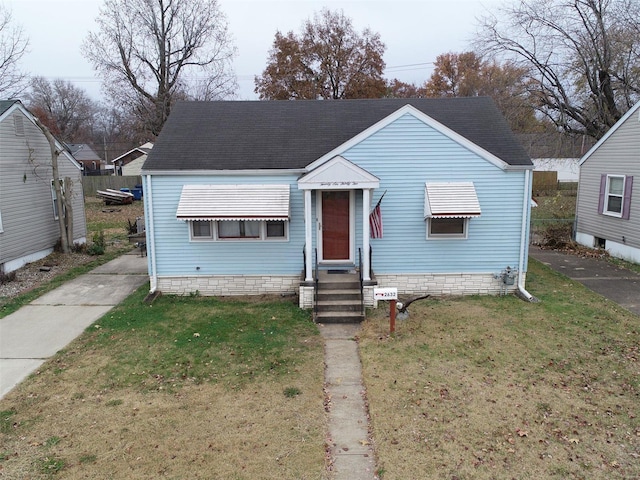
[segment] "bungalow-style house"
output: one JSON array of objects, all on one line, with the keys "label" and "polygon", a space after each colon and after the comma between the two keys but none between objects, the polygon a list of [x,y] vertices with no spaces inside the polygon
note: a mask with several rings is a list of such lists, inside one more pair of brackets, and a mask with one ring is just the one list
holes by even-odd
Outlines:
[{"label": "bungalow-style house", "polygon": [[[9,273],[28,263],[45,257],[51,253],[60,236],[52,172],[50,147],[45,135],[36,124],[33,115],[17,100],[0,101],[0,273]],[[60,178],[70,177],[72,181],[72,198],[74,229],[74,242],[86,243],[86,225],[81,174],[82,168],[60,144],[61,153],[58,158]]]},{"label": "bungalow-style house", "polygon": [[104,161],[99,156],[88,144],[67,144],[68,149],[78,163],[82,166],[84,175],[103,175],[106,169]]},{"label": "bungalow-style house", "polygon": [[606,249],[610,255],[640,264],[640,201],[632,195],[634,180],[640,178],[640,102],[625,114],[580,160],[580,172],[576,212],[576,241],[588,247]]},{"label": "bungalow-style house", "polygon": [[516,290],[531,298],[524,288],[526,275],[532,163],[489,98],[451,98],[443,99],[397,99],[313,101],[187,102],[176,104],[142,169],[151,289],[175,294],[234,295],[298,292],[301,308],[313,307],[324,281],[328,291],[341,289],[340,282],[351,274],[360,279],[364,305],[375,305],[374,288],[395,287],[401,296],[425,294],[441,295],[490,294]]},{"label": "bungalow-style house", "polygon": [[123,154],[112,160],[115,170],[115,174],[119,176],[141,176],[141,168],[146,160],[149,153],[153,147],[153,143],[148,142]]}]

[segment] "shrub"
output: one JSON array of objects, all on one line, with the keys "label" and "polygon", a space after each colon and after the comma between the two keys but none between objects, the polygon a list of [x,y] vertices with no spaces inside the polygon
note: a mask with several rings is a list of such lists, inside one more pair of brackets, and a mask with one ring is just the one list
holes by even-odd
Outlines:
[{"label": "shrub", "polygon": [[0,271],[0,285],[14,281],[15,281],[16,277],[16,272],[14,271],[8,273],[4,273]]},{"label": "shrub", "polygon": [[542,232],[542,238],[541,245],[552,248],[564,248],[573,244],[572,235],[572,224],[568,223],[556,223],[547,226]]},{"label": "shrub", "polygon": [[103,230],[98,231],[100,232],[95,232],[92,239],[92,244],[88,247],[87,252],[91,255],[104,255],[106,248],[106,244]]}]

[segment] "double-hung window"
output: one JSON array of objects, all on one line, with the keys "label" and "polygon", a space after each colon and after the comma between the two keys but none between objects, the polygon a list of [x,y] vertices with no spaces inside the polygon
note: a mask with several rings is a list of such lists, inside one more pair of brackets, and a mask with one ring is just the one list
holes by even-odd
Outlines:
[{"label": "double-hung window", "polygon": [[624,185],[625,176],[621,176],[609,175],[607,178],[607,188],[605,198],[605,209],[604,213],[611,215],[618,216],[622,216]]},{"label": "double-hung window", "polygon": [[633,176],[614,174],[604,174],[601,176],[600,195],[598,209],[599,213],[610,216],[617,217],[624,219],[629,219],[632,187],[633,183]]}]

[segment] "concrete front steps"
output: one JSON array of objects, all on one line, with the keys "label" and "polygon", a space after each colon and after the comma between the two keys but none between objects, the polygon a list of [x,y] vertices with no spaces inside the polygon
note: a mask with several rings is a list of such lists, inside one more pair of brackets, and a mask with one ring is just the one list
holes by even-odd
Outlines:
[{"label": "concrete front steps", "polygon": [[317,323],[329,324],[340,323],[346,324],[359,323],[364,320],[364,313],[362,307],[362,295],[360,289],[360,284],[358,272],[344,270],[343,273],[335,273],[335,270],[319,271],[318,280],[317,303],[317,309],[314,318]]}]

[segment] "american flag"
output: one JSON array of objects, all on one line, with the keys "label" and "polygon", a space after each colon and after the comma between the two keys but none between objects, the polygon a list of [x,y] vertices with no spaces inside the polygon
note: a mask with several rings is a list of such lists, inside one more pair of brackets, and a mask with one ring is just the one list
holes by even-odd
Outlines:
[{"label": "american flag", "polygon": [[370,230],[370,237],[375,239],[378,238],[383,238],[383,224],[380,205],[381,205],[382,197],[381,197],[377,204],[370,214],[369,218]]}]

